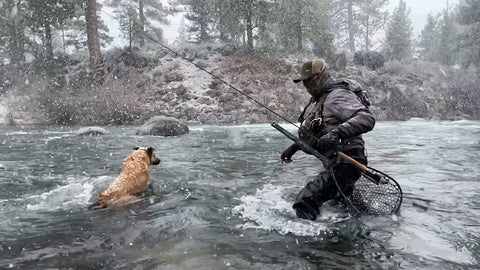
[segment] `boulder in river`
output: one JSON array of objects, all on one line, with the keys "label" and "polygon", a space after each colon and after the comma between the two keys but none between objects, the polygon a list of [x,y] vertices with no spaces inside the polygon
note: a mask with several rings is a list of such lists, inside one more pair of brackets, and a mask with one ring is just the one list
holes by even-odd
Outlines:
[{"label": "boulder in river", "polygon": [[80,136],[85,135],[109,135],[110,133],[105,129],[101,127],[89,126],[91,127],[83,127],[79,129],[76,131],[76,135]]},{"label": "boulder in river", "polygon": [[143,135],[166,136],[178,136],[183,135],[189,133],[189,127],[175,118],[164,116],[155,116],[150,118],[146,123],[137,130],[136,135]]}]

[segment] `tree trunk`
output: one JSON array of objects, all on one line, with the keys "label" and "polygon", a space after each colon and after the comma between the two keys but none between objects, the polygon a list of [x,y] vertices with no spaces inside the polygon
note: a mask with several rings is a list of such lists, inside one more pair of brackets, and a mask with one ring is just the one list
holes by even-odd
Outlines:
[{"label": "tree trunk", "polygon": [[[201,17],[199,22],[200,26],[200,40],[201,42],[206,41],[209,39],[208,32],[208,27],[207,18],[205,17]],[[203,6],[202,8],[204,8]]]},{"label": "tree trunk", "polygon": [[[6,26],[8,29],[8,53],[11,63],[19,63],[25,60],[25,53],[24,46],[25,42],[24,31],[24,27],[21,22],[18,15],[13,16],[14,8],[16,8],[18,13],[20,12],[19,7],[19,3],[16,4],[12,1],[8,1],[5,5],[5,10],[7,10],[7,14]],[[4,8],[3,7],[0,0],[0,8]]]},{"label": "tree trunk", "polygon": [[297,19],[297,49],[300,51],[304,50],[303,49],[303,36],[302,17],[302,5],[298,4],[300,5],[297,5],[297,13],[296,11]]},{"label": "tree trunk", "polygon": [[133,38],[134,24],[132,17],[132,12],[129,12],[128,19],[128,24],[129,48],[129,52],[132,52],[133,48],[132,46],[133,42]]},{"label": "tree trunk", "polygon": [[367,13],[366,22],[366,32],[365,47],[365,51],[368,52],[369,50],[369,16]]},{"label": "tree trunk", "polygon": [[247,0],[246,3],[246,19],[245,17],[246,22],[247,40],[247,45],[249,49],[253,49],[253,25],[252,21],[253,7],[253,0]]},{"label": "tree trunk", "polygon": [[351,52],[355,52],[355,31],[354,27],[353,8],[353,0],[348,0],[347,6],[348,10],[348,22],[349,42],[349,48]]},{"label": "tree trunk", "polygon": [[44,22],[45,34],[45,42],[46,58],[47,70],[49,73],[53,73],[53,60],[54,56],[53,54],[52,37],[51,26],[49,22],[45,20]]},{"label": "tree trunk", "polygon": [[8,49],[10,61],[12,63],[19,63],[24,60],[24,53],[22,49],[23,47],[23,41],[20,35],[21,34],[18,28],[19,28],[16,24],[12,22],[9,26],[9,42]]},{"label": "tree trunk", "polygon": [[104,70],[103,59],[101,55],[100,44],[98,30],[97,16],[96,9],[96,0],[86,0],[87,3],[85,11],[87,32],[87,42],[89,51],[90,59],[90,68],[93,73],[95,79],[98,83],[102,83],[104,79]]},{"label": "tree trunk", "polygon": [[63,24],[62,27],[62,37],[63,53],[65,57],[66,54],[66,48],[65,33],[65,28]]},{"label": "tree trunk", "polygon": [[139,0],[139,18],[140,28],[139,26],[140,34],[140,47],[144,47],[145,43],[145,38],[144,33],[145,35],[145,24],[144,5],[144,0]]}]

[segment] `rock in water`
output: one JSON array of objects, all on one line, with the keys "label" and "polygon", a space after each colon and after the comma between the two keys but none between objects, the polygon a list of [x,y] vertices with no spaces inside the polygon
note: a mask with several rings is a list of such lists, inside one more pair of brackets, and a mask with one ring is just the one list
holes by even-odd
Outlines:
[{"label": "rock in water", "polygon": [[189,129],[188,126],[176,119],[171,117],[161,116],[155,116],[150,118],[146,123],[137,130],[136,135],[143,135],[166,136],[178,136],[183,135],[189,133]]},{"label": "rock in water", "polygon": [[76,131],[76,135],[80,136],[85,135],[109,135],[110,133],[105,129],[101,127],[98,127],[93,126],[89,127],[83,127],[79,129]]}]

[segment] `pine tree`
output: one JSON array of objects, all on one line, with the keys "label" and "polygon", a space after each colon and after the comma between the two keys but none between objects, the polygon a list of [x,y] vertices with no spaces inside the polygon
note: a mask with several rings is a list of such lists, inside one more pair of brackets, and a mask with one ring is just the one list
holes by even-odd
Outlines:
[{"label": "pine tree", "polygon": [[241,6],[239,1],[229,0],[212,0],[213,27],[218,35],[220,40],[224,42],[232,42],[237,44],[241,43],[241,39],[243,36],[242,13],[240,12]]},{"label": "pine tree", "polygon": [[303,5],[304,0],[301,0],[301,3],[294,3],[291,1],[283,0],[278,7],[277,16],[280,19],[278,27],[278,36],[279,40],[283,46],[286,51],[298,51],[303,49],[304,45],[304,39],[305,25],[303,25],[302,14],[306,8],[304,9]]},{"label": "pine tree", "polygon": [[410,11],[407,7],[405,0],[400,0],[399,5],[394,11],[393,15],[387,26],[386,37],[384,48],[385,54],[388,59],[396,59],[398,60],[411,58],[412,54],[412,30],[411,21],[408,16],[409,16]]},{"label": "pine tree", "polygon": [[313,9],[309,11],[308,15],[304,19],[307,26],[305,33],[307,40],[311,42],[313,47],[312,49],[317,56],[326,57],[332,52],[334,36],[330,29],[329,24],[329,14],[328,16],[329,1],[323,0],[315,0],[310,3]]},{"label": "pine tree", "polygon": [[330,24],[332,29],[335,34],[335,40],[337,48],[343,48],[347,49],[352,52],[355,52],[356,48],[357,38],[360,29],[361,11],[359,7],[363,2],[369,0],[331,0],[331,3],[329,11],[330,13]]},{"label": "pine tree", "polygon": [[438,54],[438,59],[441,63],[446,65],[450,65],[454,64],[455,57],[457,36],[457,32],[454,23],[453,16],[448,7],[442,12],[441,20],[439,22],[439,31],[438,48],[437,52]]},{"label": "pine tree", "polygon": [[119,20],[122,33],[129,43],[129,47],[137,46],[144,47],[149,37],[159,40],[163,40],[163,30],[157,25],[162,24],[164,25],[168,23],[166,17],[168,13],[163,7],[159,1],[155,0],[110,0],[105,2],[105,4],[114,8],[117,15],[117,19]]},{"label": "pine tree", "polygon": [[358,17],[359,31],[356,36],[363,36],[363,47],[365,51],[369,51],[372,45],[372,37],[377,31],[383,27],[386,17],[388,13],[385,9],[388,3],[388,0],[361,0],[357,2],[357,4],[359,13],[358,14],[357,19]]},{"label": "pine tree", "polygon": [[27,7],[29,14],[29,18],[28,18],[31,29],[42,37],[43,43],[39,53],[37,51],[37,60],[43,61],[47,68],[47,72],[53,72],[54,49],[53,42],[54,31],[66,23],[66,21],[74,15],[75,11],[76,1],[72,0],[46,0],[42,1],[32,0],[27,0]]},{"label": "pine tree", "polygon": [[256,19],[256,23],[257,35],[256,33],[257,47],[276,49],[276,44],[275,40],[276,38],[274,28],[278,25],[277,23],[278,19],[275,14],[275,9],[276,11],[278,5],[277,1],[262,1],[258,3],[257,8],[264,12],[259,12]]},{"label": "pine tree", "polygon": [[337,48],[344,48],[352,52],[356,51],[355,40],[355,34],[358,30],[358,26],[355,22],[355,11],[356,7],[355,4],[357,0],[331,0],[331,8],[329,9],[330,15],[330,24],[332,29],[335,34],[335,40]]},{"label": "pine tree", "polygon": [[213,22],[212,6],[212,2],[209,0],[192,0],[188,3],[191,7],[191,11],[184,17],[191,22],[191,26],[186,30],[192,35],[192,39],[198,42],[203,42],[211,40],[211,30]]},{"label": "pine tree", "polygon": [[[66,21],[65,25],[62,26],[62,40],[65,52],[69,48],[74,48],[76,51],[88,49],[89,48],[85,48],[85,44],[87,44],[87,28],[85,16],[86,13],[87,1],[85,0],[83,4],[76,7],[75,14],[73,17]],[[101,46],[105,46],[112,42],[113,38],[109,36],[109,30],[99,15],[102,8],[102,5],[97,2],[96,4],[97,24],[99,39]]]},{"label": "pine tree", "polygon": [[25,36],[26,26],[26,1],[16,0],[7,0],[4,2],[0,2],[0,62],[2,57],[8,59],[10,63],[19,63],[25,61],[25,45],[27,41]]},{"label": "pine tree", "polygon": [[253,22],[255,14],[254,9],[254,0],[240,0],[241,4],[242,3],[244,19],[244,25],[247,37],[247,44],[248,48],[253,49],[253,30],[254,26]]},{"label": "pine tree", "polygon": [[97,6],[95,0],[87,0],[87,4],[85,10],[86,23],[87,33],[87,41],[90,59],[90,68],[93,72],[95,80],[100,83],[103,82],[104,77],[103,60],[100,49],[100,43],[99,39],[97,17],[96,10]]},{"label": "pine tree", "polygon": [[461,35],[460,44],[462,55],[462,65],[466,67],[472,64],[477,65],[475,66],[480,67],[480,1],[476,0],[462,0],[459,5],[459,14],[458,19],[459,23],[467,27],[467,28]]},{"label": "pine tree", "polygon": [[427,18],[427,22],[425,26],[420,35],[420,39],[418,44],[420,51],[420,58],[430,61],[435,61],[437,56],[437,48],[439,36],[438,31],[438,20],[430,13]]},{"label": "pine tree", "polygon": [[311,44],[313,49],[318,56],[326,56],[331,51],[333,39],[333,35],[330,31],[329,26],[328,1],[304,0],[300,0],[300,2],[295,2],[283,0],[280,4],[277,17],[281,18],[278,27],[278,38],[286,51],[299,51],[303,50],[306,44]]}]

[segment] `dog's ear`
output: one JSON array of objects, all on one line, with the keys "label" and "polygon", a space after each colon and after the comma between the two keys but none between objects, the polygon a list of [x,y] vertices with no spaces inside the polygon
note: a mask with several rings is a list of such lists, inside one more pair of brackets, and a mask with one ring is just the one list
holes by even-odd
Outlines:
[{"label": "dog's ear", "polygon": [[153,151],[156,150],[152,147],[148,147],[147,150],[147,154],[151,157],[153,155]]},{"label": "dog's ear", "polygon": [[138,150],[140,148],[138,147],[134,147],[133,150]]}]

